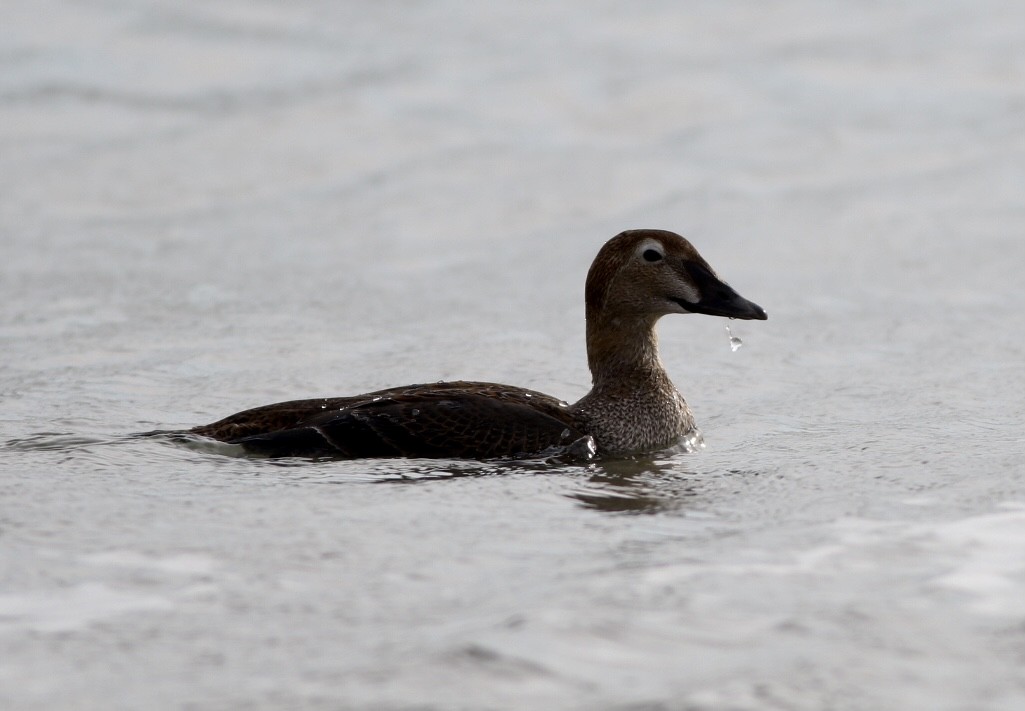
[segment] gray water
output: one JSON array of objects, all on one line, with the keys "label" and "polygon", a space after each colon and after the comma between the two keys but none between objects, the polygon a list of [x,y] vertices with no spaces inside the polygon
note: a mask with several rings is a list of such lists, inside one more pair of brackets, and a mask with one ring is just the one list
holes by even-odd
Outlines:
[{"label": "gray water", "polygon": [[[2,709],[223,709],[1018,710],[1025,707],[1025,278],[1025,4],[995,0],[876,3],[774,2],[512,3],[490,6],[451,2],[66,2],[5,3],[0,12],[0,701]],[[514,383],[573,400],[588,391],[581,292],[588,263],[607,237],[632,226],[670,228],[688,236],[728,282],[769,311],[769,321],[730,324],[745,346],[733,353],[722,318],[668,316],[660,326],[664,362],[696,412],[708,446],[702,452],[584,466],[426,461],[271,462],[126,437],[131,432],[202,424],[243,408],[296,397],[349,394],[403,383],[465,378]]]}]

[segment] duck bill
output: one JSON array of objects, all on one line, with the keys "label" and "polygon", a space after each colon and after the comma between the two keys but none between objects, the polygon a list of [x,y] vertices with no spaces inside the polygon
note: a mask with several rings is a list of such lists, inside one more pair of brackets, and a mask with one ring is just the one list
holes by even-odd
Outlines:
[{"label": "duck bill", "polygon": [[751,320],[767,320],[767,314],[763,308],[738,294],[735,290],[716,276],[708,269],[702,265],[692,262],[687,265],[687,271],[698,288],[701,298],[695,303],[690,301],[682,304],[690,312],[738,319]]},{"label": "duck bill", "polygon": [[687,307],[691,312],[747,320],[767,320],[767,314],[763,308],[741,296],[729,287],[724,285],[729,294],[716,294],[708,298],[704,298],[696,304],[688,304]]}]

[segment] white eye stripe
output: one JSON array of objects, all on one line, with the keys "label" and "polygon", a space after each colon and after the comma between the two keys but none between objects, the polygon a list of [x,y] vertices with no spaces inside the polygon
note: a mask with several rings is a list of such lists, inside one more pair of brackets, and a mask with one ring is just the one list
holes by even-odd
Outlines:
[{"label": "white eye stripe", "polygon": [[664,247],[659,241],[652,239],[646,239],[639,243],[635,251],[635,255],[639,258],[647,262],[652,263],[660,261],[665,258],[665,251]]}]

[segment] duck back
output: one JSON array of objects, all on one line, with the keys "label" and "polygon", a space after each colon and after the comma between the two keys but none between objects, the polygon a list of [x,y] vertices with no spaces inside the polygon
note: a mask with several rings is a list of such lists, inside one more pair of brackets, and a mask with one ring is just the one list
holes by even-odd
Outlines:
[{"label": "duck back", "polygon": [[454,382],[410,385],[349,397],[290,401],[244,411],[209,425],[194,428],[191,433],[241,445],[248,451],[268,456],[314,456],[348,458],[379,457],[471,458],[480,459],[527,456],[563,448],[586,435],[565,402],[539,392],[501,384],[458,381]]}]

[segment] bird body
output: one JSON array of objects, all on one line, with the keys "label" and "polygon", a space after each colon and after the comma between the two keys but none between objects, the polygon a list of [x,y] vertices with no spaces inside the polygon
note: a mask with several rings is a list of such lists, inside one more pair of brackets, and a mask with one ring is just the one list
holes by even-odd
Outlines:
[{"label": "bird body", "polygon": [[663,230],[629,230],[609,240],[598,253],[588,273],[585,289],[588,364],[592,375],[592,390],[574,405],[536,391],[494,383],[456,381],[396,387],[355,396],[290,401],[251,409],[188,431],[192,434],[241,445],[247,450],[261,455],[354,458],[370,457],[499,458],[538,456],[576,446],[603,456],[621,456],[670,448],[696,431],[693,414],[667,374],[659,356],[655,326],[661,316],[672,313],[702,313],[733,318],[765,320],[766,312],[724,283],[685,238]]}]

